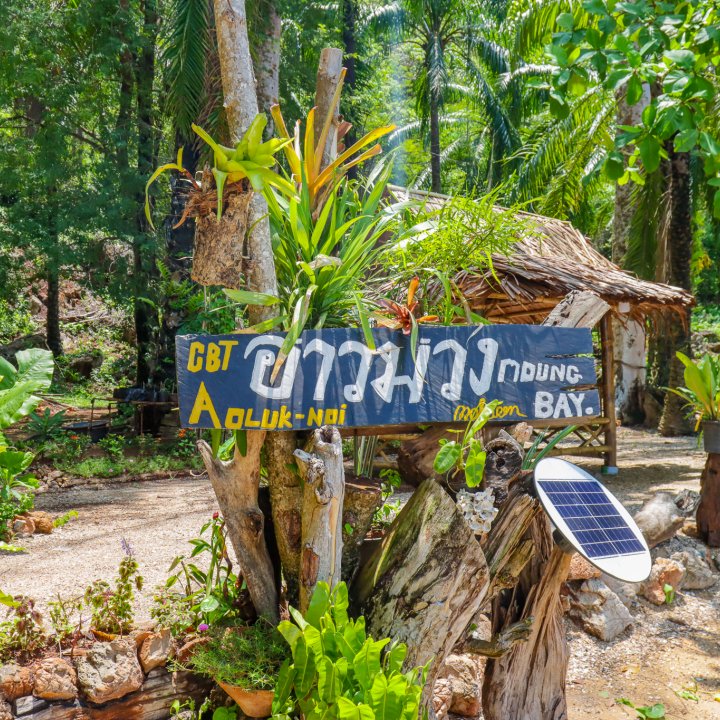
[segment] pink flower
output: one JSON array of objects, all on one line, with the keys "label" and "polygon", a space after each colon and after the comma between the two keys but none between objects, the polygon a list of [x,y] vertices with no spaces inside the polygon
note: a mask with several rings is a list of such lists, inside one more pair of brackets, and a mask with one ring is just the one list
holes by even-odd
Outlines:
[{"label": "pink flower", "polygon": [[209,625],[205,623],[201,623],[197,628],[197,631],[202,633],[203,632],[207,632],[205,631],[209,630]]}]

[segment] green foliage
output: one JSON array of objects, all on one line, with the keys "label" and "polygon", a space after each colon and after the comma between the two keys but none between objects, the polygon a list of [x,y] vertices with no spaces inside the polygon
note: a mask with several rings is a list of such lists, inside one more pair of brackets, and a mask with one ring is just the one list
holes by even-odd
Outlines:
[{"label": "green foliage", "polygon": [[126,555],[120,562],[114,590],[106,580],[97,580],[85,589],[84,599],[85,605],[92,611],[91,626],[95,629],[103,632],[115,634],[124,634],[130,631],[134,617],[133,601],[134,597],[134,589],[142,590],[143,579],[139,572],[138,563],[132,554],[126,541],[122,540]]},{"label": "green foliage", "polygon": [[292,621],[282,621],[277,628],[289,645],[292,655],[283,664],[277,679],[273,704],[273,718],[280,720],[297,716],[334,718],[340,720],[414,720],[420,714],[422,690],[428,668],[415,668],[403,674],[402,667],[407,651],[406,646],[386,638],[376,641],[366,635],[364,617],[353,620],[348,616],[348,594],[343,582],[331,591],[327,584],[319,582],[304,616],[291,608]]},{"label": "green foliage", "polygon": [[691,416],[695,416],[698,426],[703,420],[714,421],[720,419],[720,358],[715,355],[707,354],[695,361],[691,359],[681,352],[676,352],[677,357],[684,364],[684,387],[667,389],[678,395],[686,401]]},{"label": "green foliage", "polygon": [[125,438],[121,435],[109,434],[98,441],[97,445],[105,451],[110,459],[116,462],[122,458],[124,454],[126,443]]},{"label": "green foliage", "polygon": [[75,510],[70,510],[55,518],[53,522],[53,527],[58,528],[62,527],[71,521],[79,517],[79,513]]},{"label": "green foliage", "polygon": [[479,412],[477,418],[469,422],[460,441],[448,441],[444,439],[440,440],[440,449],[436,455],[433,466],[436,473],[443,475],[450,473],[455,476],[458,472],[464,471],[466,485],[471,488],[478,487],[482,482],[484,474],[486,458],[486,453],[481,439],[476,436],[492,417],[496,408],[501,404],[498,400],[486,404]]},{"label": "green foliage", "polygon": [[213,625],[208,632],[209,641],[200,645],[191,657],[191,667],[196,672],[211,677],[216,681],[250,690],[272,690],[275,686],[279,670],[288,653],[287,647],[277,629],[261,617],[254,625]]},{"label": "green foliage", "polygon": [[576,426],[572,425],[565,428],[553,435],[543,448],[539,447],[545,439],[549,431],[545,429],[538,435],[523,458],[522,469],[527,470],[533,470],[540,461],[545,457],[566,437],[576,430]]},{"label": "green foliage", "polygon": [[[54,635],[53,639],[60,646],[71,638],[79,634],[82,629],[81,625],[83,602],[83,597],[77,597],[63,598],[58,594],[57,599],[49,602],[48,606],[50,621]],[[80,621],[75,620],[79,617]]]},{"label": "green foliage", "polygon": [[[569,99],[581,96],[595,83],[612,92],[623,91],[628,105],[636,105],[643,97],[643,84],[657,88],[643,112],[641,124],[619,127],[614,144],[605,160],[604,171],[611,180],[623,183],[632,180],[642,183],[645,175],[658,171],[662,159],[667,157],[666,143],[671,142],[675,153],[694,151],[702,158],[706,175],[716,189],[714,202],[715,216],[720,218],[720,144],[717,140],[716,125],[717,68],[720,63],[720,11],[713,0],[684,0],[675,4],[644,0],[634,3],[607,3],[602,0],[583,2],[582,9],[557,16],[558,29],[549,48],[556,62],[550,108],[561,119],[569,113]],[[622,148],[632,150],[626,164]]]},{"label": "green foliage", "polygon": [[50,408],[45,408],[43,413],[39,414],[35,411],[31,412],[27,428],[30,434],[30,439],[37,440],[44,442],[58,437],[62,432],[62,427],[65,421],[66,409],[53,413]]},{"label": "green foliage", "polygon": [[674,587],[667,583],[663,585],[663,591],[665,598],[665,603],[670,606],[675,600],[676,596],[676,592]]},{"label": "green foliage", "polygon": [[401,484],[401,477],[397,470],[387,468],[380,471],[381,483],[381,505],[375,512],[373,516],[373,523],[379,526],[383,526],[388,524],[392,521],[399,510],[401,505],[400,500],[390,501],[390,499]]},{"label": "green foliage", "polygon": [[635,706],[632,702],[625,698],[619,698],[615,700],[619,704],[632,708],[636,713],[636,717],[640,720],[664,720],[666,711],[664,705],[659,703],[655,704],[652,706]]},{"label": "green foliage", "polygon": [[26,659],[44,647],[46,638],[41,622],[41,615],[35,608],[35,603],[33,599],[22,596],[12,597],[0,591],[0,605],[7,606],[10,619],[0,623],[0,662],[10,660],[17,654]]},{"label": "green foliage", "polygon": [[224,520],[216,513],[201,529],[199,536],[189,541],[193,548],[189,556],[177,556],[172,562],[169,569],[170,575],[163,590],[157,594],[151,614],[160,622],[165,623],[173,632],[181,635],[201,624],[214,625],[240,616],[242,607],[242,581],[234,571],[227,549],[227,530]]}]

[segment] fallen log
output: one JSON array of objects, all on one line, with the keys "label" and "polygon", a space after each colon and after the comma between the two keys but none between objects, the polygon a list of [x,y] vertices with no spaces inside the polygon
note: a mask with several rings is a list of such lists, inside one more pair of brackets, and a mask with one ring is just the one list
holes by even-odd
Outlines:
[{"label": "fallen log", "polygon": [[302,516],[300,577],[300,608],[302,612],[306,611],[315,588],[318,582],[326,582],[332,588],[341,580],[342,541],[343,531],[342,522],[345,486],[341,436],[334,426],[325,426],[313,431],[307,450],[296,449],[294,453],[304,482]]}]

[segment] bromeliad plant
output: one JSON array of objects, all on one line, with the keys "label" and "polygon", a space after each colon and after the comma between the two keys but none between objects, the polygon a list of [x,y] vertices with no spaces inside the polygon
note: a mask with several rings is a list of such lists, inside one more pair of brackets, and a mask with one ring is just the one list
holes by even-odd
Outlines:
[{"label": "bromeliad plant", "polygon": [[293,136],[289,133],[279,105],[272,106],[271,112],[277,131],[286,143],[283,147],[294,181],[298,187],[303,186],[307,192],[311,210],[316,211],[323,206],[326,200],[333,195],[339,181],[353,167],[381,153],[381,147],[378,143],[366,150],[362,150],[394,130],[396,126],[392,125],[377,128],[369,132],[347,149],[342,148],[341,141],[351,127],[347,122],[341,123],[337,130],[339,156],[325,167],[322,166],[323,154],[329,134],[332,130],[334,114],[339,103],[345,75],[344,68],[325,117],[321,119],[322,127],[316,144],[315,139],[315,108],[311,109],[307,116],[302,144],[300,136],[300,120],[296,124]]},{"label": "bromeliad plant", "polygon": [[[226,188],[247,179],[254,190],[260,192],[271,186],[289,195],[294,195],[294,188],[286,179],[271,169],[276,163],[275,154],[292,140],[274,138],[262,143],[262,136],[268,118],[262,113],[257,115],[235,148],[221,145],[199,126],[193,124],[192,129],[213,150],[214,164],[211,171],[214,178],[217,197],[217,219],[222,218],[223,196]],[[149,189],[156,179],[165,172],[173,170],[181,173],[190,183],[194,192],[201,193],[207,189],[200,186],[190,172],[183,167],[182,162],[183,149],[179,148],[176,162],[162,165],[152,175],[146,184],[145,193],[145,213],[149,223],[153,227],[150,208]],[[193,212],[195,205],[189,198],[184,213],[175,227],[181,225]]]},{"label": "bromeliad plant", "polygon": [[[282,621],[277,628],[289,645],[292,657],[283,664],[276,683],[272,709],[274,720],[288,720],[292,718],[351,720],[416,720],[420,714],[422,692],[428,667],[418,667],[403,673],[402,668],[407,652],[406,646],[386,638],[377,641],[366,635],[364,618],[351,619],[348,614],[348,590],[342,582],[331,591],[327,583],[318,583],[304,618],[295,608],[290,610],[294,622]],[[427,711],[423,709],[422,717],[427,718]]]}]

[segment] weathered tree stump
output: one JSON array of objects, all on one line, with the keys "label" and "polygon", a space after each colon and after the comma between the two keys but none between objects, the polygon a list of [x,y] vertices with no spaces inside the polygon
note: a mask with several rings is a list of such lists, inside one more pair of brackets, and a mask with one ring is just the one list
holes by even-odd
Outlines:
[{"label": "weathered tree stump", "polygon": [[502,429],[498,437],[486,443],[484,448],[487,454],[483,484],[484,488],[493,490],[496,505],[503,504],[507,496],[508,484],[521,472],[524,455],[523,449],[517,441]]},{"label": "weathered tree stump", "polygon": [[457,439],[458,434],[441,427],[434,427],[425,431],[422,435],[402,442],[398,452],[398,471],[403,481],[413,486],[417,487],[428,478],[437,478],[433,465],[435,457],[440,447],[439,441],[442,439],[453,440]]},{"label": "weathered tree stump", "polygon": [[380,485],[378,481],[349,480],[346,474],[345,497],[343,509],[343,544],[342,579],[349,583],[353,578],[358,566],[362,544],[371,526],[375,512],[380,506],[382,502],[382,495]]},{"label": "weathered tree stump", "polygon": [[314,590],[318,582],[327,582],[332,588],[341,580],[342,544],[342,522],[345,486],[341,436],[336,427],[325,426],[312,432],[307,451],[299,449],[294,451],[304,482],[302,517],[300,578],[300,608],[303,612],[307,609]]},{"label": "weathered tree stump", "polygon": [[696,513],[698,532],[703,541],[712,547],[720,547],[720,454],[709,453],[701,479],[700,501]]},{"label": "weathered tree stump", "polygon": [[251,201],[253,196],[252,191],[225,195],[222,217],[218,220],[215,212],[196,218],[195,224],[196,228],[193,261],[191,276],[193,280],[205,286],[219,286],[236,289],[241,287],[241,278],[243,267],[243,257],[244,239],[247,232]]},{"label": "weathered tree stump", "polygon": [[390,637],[408,644],[407,667],[422,665],[434,658],[427,685],[431,688],[436,673],[482,604],[489,584],[489,570],[479,543],[452,499],[435,480],[428,479],[421,485],[395,519],[382,542],[359,571],[353,586],[352,596],[365,616],[369,632],[377,637]]},{"label": "weathered tree stump", "polygon": [[223,461],[215,458],[209,445],[204,441],[198,441],[198,448],[209,476],[228,530],[228,536],[234,548],[253,603],[258,614],[276,622],[279,618],[278,595],[275,572],[264,534],[265,517],[258,505],[260,470],[260,448],[264,440],[265,433],[260,431],[247,432],[247,450],[243,457],[237,448],[231,461]]}]

